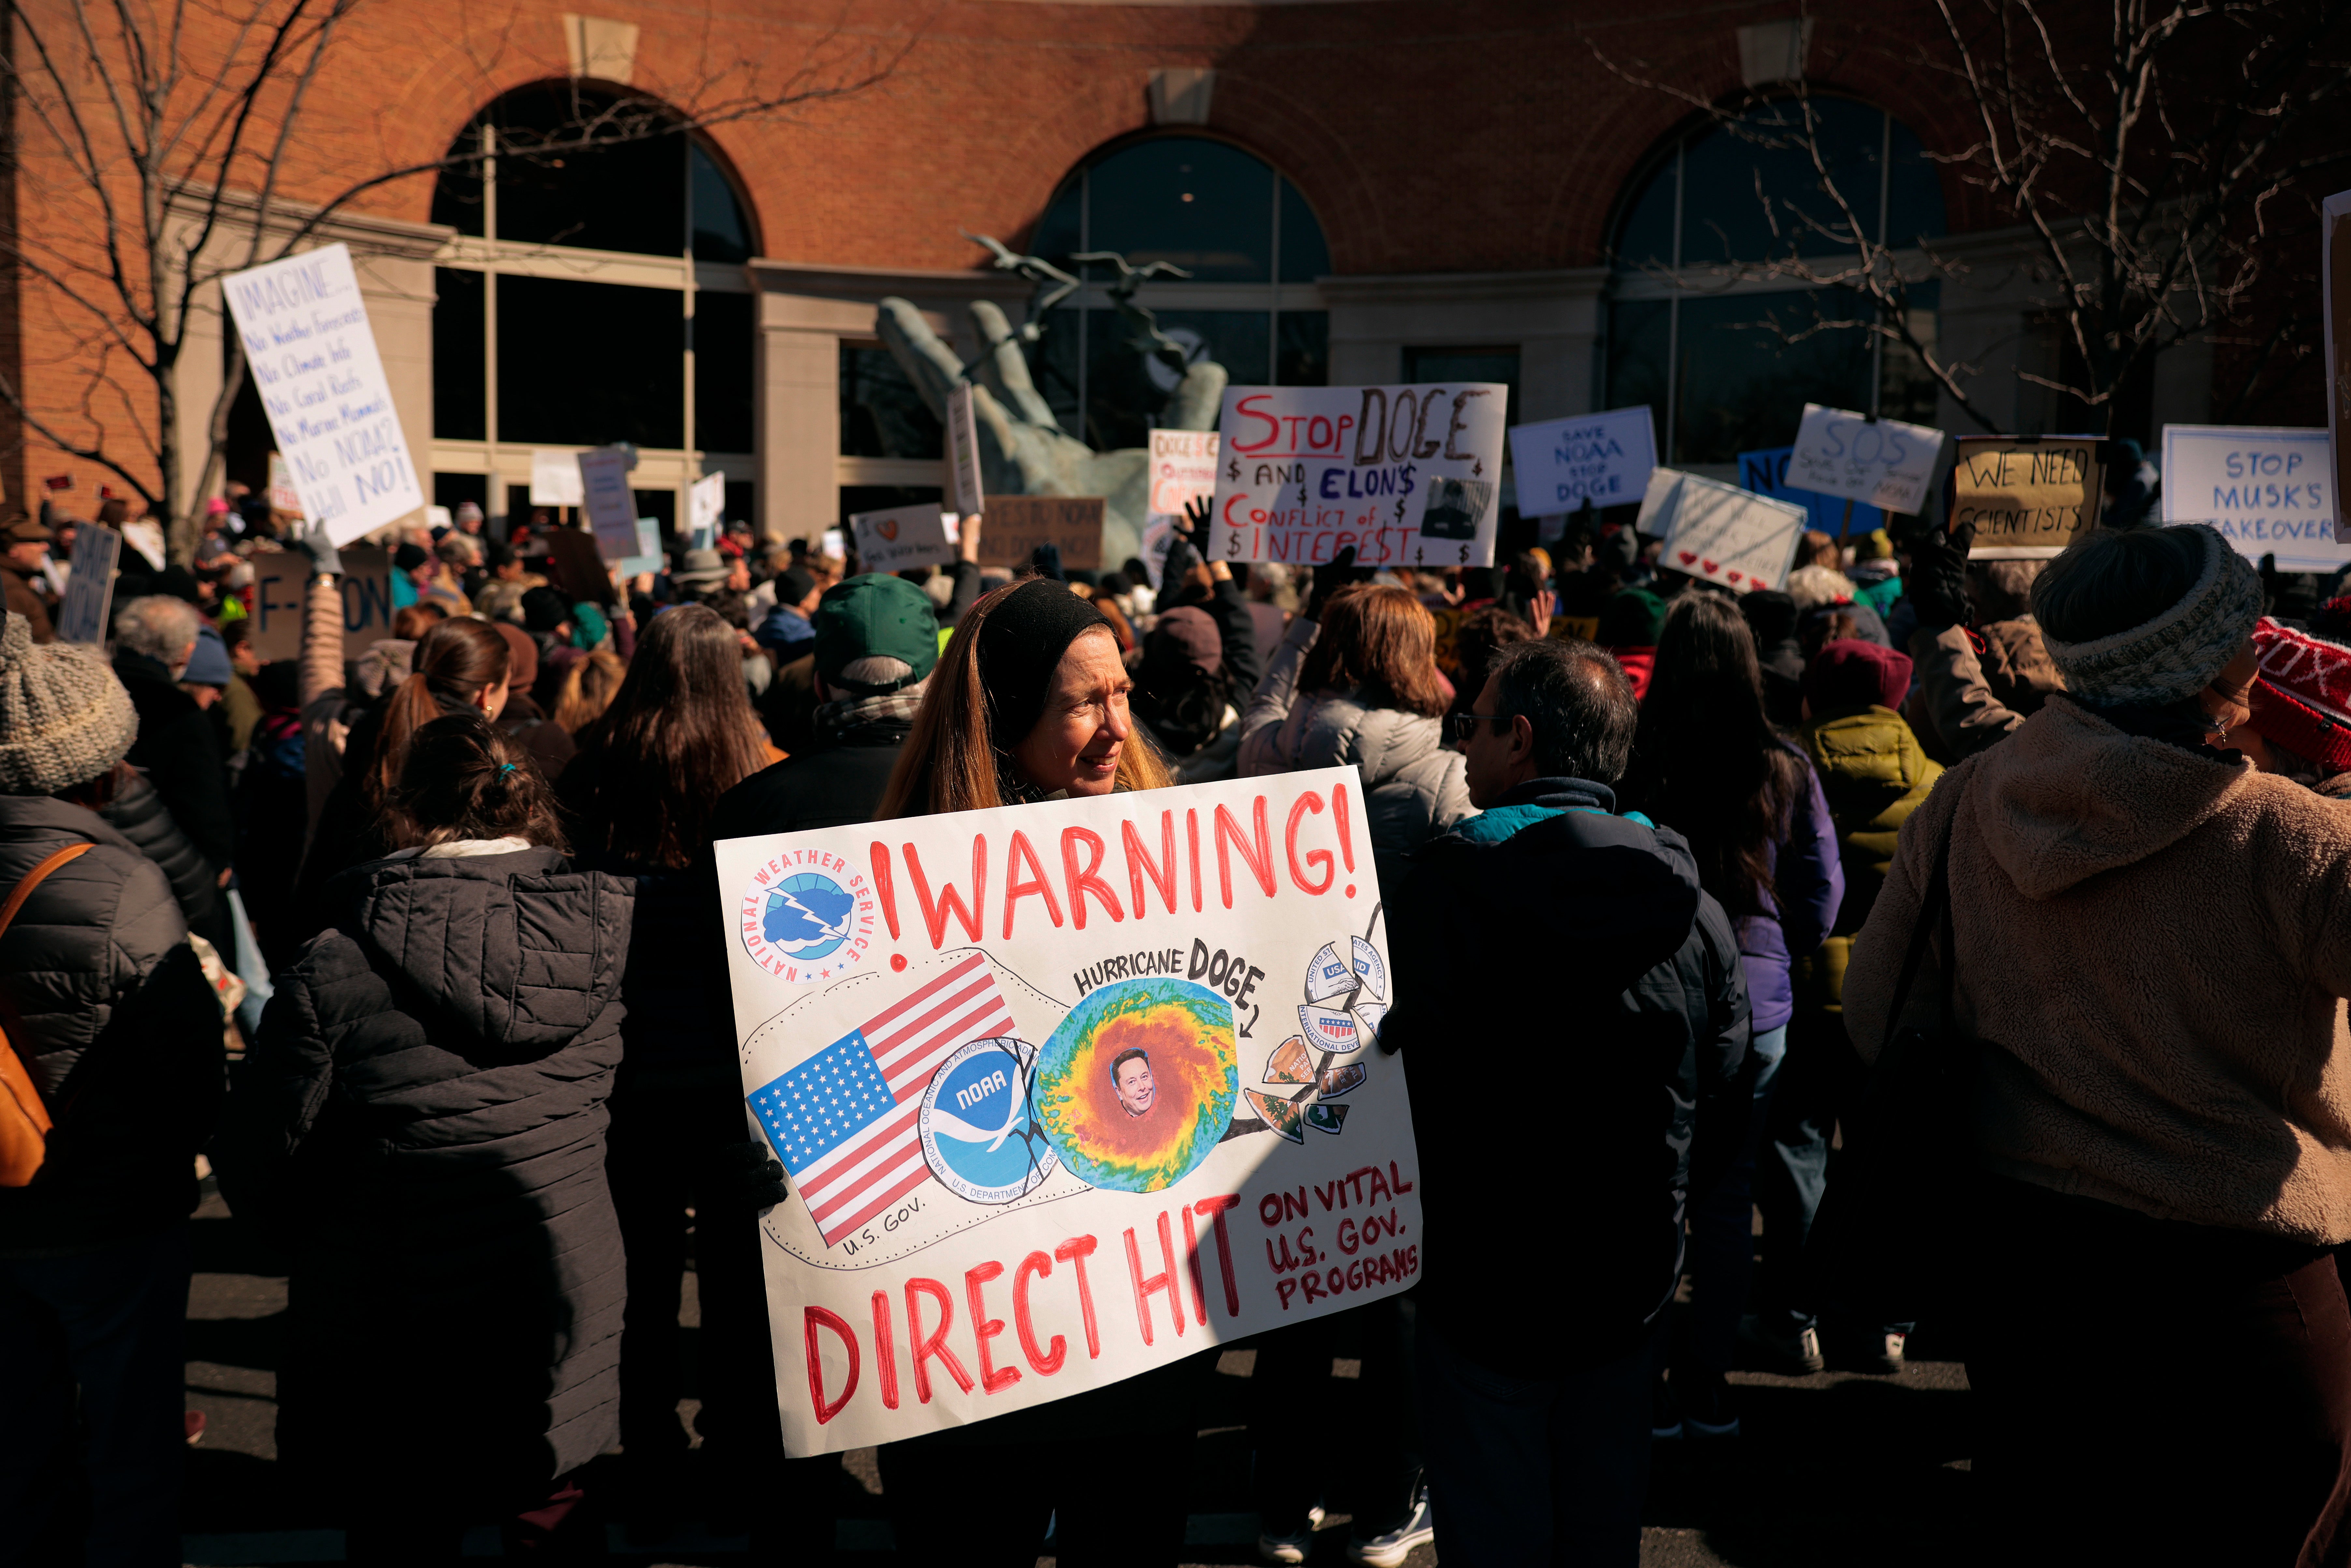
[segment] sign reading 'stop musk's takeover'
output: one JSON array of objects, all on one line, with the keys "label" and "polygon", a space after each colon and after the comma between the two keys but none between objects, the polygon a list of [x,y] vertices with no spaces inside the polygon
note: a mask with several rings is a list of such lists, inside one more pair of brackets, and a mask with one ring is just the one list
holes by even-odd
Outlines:
[{"label": "sign reading 'stop musk's takeover'", "polygon": [[761,1217],[764,1265],[785,1442],[795,1455],[838,1451],[972,1423],[1120,1381],[1214,1345],[1406,1290],[1421,1270],[1420,1179],[1402,1061],[1375,1042],[1395,998],[1358,773],[1346,768],[728,841],[716,846],[747,1120],[789,1170],[791,1197]]},{"label": "sign reading 'stop musk's takeover'", "polygon": [[2331,572],[2351,562],[2351,543],[2336,542],[2338,503],[2333,482],[2327,431],[2322,428],[2279,428],[2168,424],[2162,431],[2161,517],[2166,524],[2205,522],[2218,528],[2240,554],[2256,561],[2270,555],[2279,570]]},{"label": "sign reading 'stop musk's takeover'", "polygon": [[340,546],[423,507],[426,501],[391,394],[349,251],[340,244],[300,253],[225,277],[222,283],[244,354],[307,519]]},{"label": "sign reading 'stop musk's takeover'", "polygon": [[1227,389],[1220,413],[1218,467],[1208,558],[1311,565],[1329,561],[1350,547],[1359,566],[1439,568],[1492,564],[1498,519],[1508,389],[1501,384],[1453,382],[1360,387],[1235,387]]}]

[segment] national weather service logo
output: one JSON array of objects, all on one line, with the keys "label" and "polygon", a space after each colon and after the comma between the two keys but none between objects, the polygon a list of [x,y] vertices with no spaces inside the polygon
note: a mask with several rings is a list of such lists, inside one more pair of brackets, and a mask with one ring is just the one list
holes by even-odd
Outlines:
[{"label": "national weather service logo", "polygon": [[823,981],[843,975],[862,960],[871,946],[875,918],[875,901],[869,881],[842,857],[826,851],[802,849],[781,852],[758,867],[737,901],[737,926],[747,953],[763,970],[791,984]]},{"label": "national weather service logo", "polygon": [[1056,1168],[1056,1157],[1033,1117],[1032,1092],[1035,1047],[1013,1039],[985,1039],[964,1045],[935,1071],[921,1103],[917,1124],[924,1155],[931,1171],[944,1186],[971,1202],[991,1205],[1008,1203],[1039,1186]]}]

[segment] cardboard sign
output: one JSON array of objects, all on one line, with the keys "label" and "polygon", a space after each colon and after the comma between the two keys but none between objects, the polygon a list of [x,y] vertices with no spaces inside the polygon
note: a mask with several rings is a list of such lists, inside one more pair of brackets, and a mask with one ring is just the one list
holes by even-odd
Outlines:
[{"label": "cardboard sign", "polygon": [[569,451],[536,449],[531,454],[530,503],[534,506],[573,507],[583,505],[584,491],[576,454]]},{"label": "cardboard sign", "polygon": [[2097,524],[2102,504],[2101,474],[2095,436],[2061,437],[1962,437],[1957,442],[1958,460],[1952,475],[1953,502],[1952,528],[1971,522],[1977,528],[1970,555],[1972,559],[2041,559],[2053,557]]},{"label": "cardboard sign", "polygon": [[1922,510],[1946,435],[1940,430],[1807,403],[1786,472],[1786,484],[1844,500],[1865,501],[1885,510],[1914,514]]},{"label": "cardboard sign", "polygon": [[1806,507],[1810,518],[1809,527],[1834,538],[1854,538],[1884,527],[1886,515],[1880,507],[1863,502],[1850,501],[1790,486],[1786,477],[1793,450],[1792,446],[1739,454],[1740,486],[1747,490]]},{"label": "cardboard sign", "polygon": [[2161,515],[2164,523],[2206,522],[2220,529],[2240,554],[2256,561],[2271,554],[2281,571],[2331,571],[2351,562],[2351,543],[2337,543],[2338,499],[2328,475],[2330,453],[2327,431],[2317,429],[2168,425],[2163,429]]},{"label": "cardboard sign", "polygon": [[935,502],[851,515],[849,519],[862,566],[867,570],[889,572],[933,564],[952,562],[956,551],[947,528],[953,514],[943,511]]},{"label": "cardboard sign", "polygon": [[1513,427],[1509,434],[1520,514],[1552,516],[1576,510],[1587,500],[1595,507],[1634,503],[1642,497],[1656,459],[1651,409],[1644,405]]},{"label": "cardboard sign", "polygon": [[1037,548],[1050,541],[1060,548],[1063,566],[1094,570],[1101,566],[1101,545],[1105,507],[1104,498],[1048,496],[988,496],[984,505],[985,523],[978,549],[980,565],[1015,567],[1025,564]]},{"label": "cardboard sign", "polygon": [[1217,482],[1218,437],[1217,433],[1155,429],[1150,432],[1147,519],[1180,519],[1186,508],[1197,501],[1213,500]]},{"label": "cardboard sign", "polygon": [[[2351,485],[2351,191],[2326,196],[2322,214],[2322,277],[2325,376],[2334,497],[2341,497]],[[2351,518],[2338,504],[2335,514],[2336,540],[2351,543]]]},{"label": "cardboard sign", "polygon": [[339,550],[343,571],[339,580],[344,609],[344,635],[347,653],[362,651],[372,643],[392,636],[394,610],[391,581],[392,568],[390,550],[381,547],[362,547]]},{"label": "cardboard sign", "polygon": [[617,448],[604,447],[578,454],[576,462],[583,490],[583,507],[598,549],[606,560],[616,560],[636,553],[636,509],[633,493],[629,484],[630,455]]},{"label": "cardboard sign", "polygon": [[93,644],[103,643],[108,631],[114,579],[122,542],[120,534],[99,525],[87,523],[78,526],[70,562],[70,573],[55,623],[57,637],[61,642]]},{"label": "cardboard sign", "polygon": [[338,546],[421,509],[426,501],[392,401],[347,246],[338,244],[290,256],[224,279],[224,288],[249,367],[306,517],[325,528]]},{"label": "cardboard sign", "polygon": [[794,1455],[833,1452],[971,1423],[1114,1383],[1228,1341],[1408,1289],[1420,1272],[1419,1174],[1401,1059],[1371,1049],[1395,998],[1358,773],[1351,767],[719,842],[716,853],[747,1120],[790,1172],[791,1196],[760,1219],[784,1442]]},{"label": "cardboard sign", "polygon": [[626,581],[642,575],[658,573],[664,570],[665,562],[661,547],[659,519],[642,516],[636,521],[636,554],[610,562],[611,570]]},{"label": "cardboard sign", "polygon": [[[582,529],[558,526],[548,532],[548,574],[553,586],[573,602],[586,601],[607,606],[614,601],[609,565],[597,538]],[[631,521],[632,546],[634,542],[634,522]]]},{"label": "cardboard sign", "polygon": [[1782,586],[1792,565],[1809,516],[1803,508],[1697,475],[1659,467],[1651,475],[1635,525],[1639,531],[1666,540],[1659,565],[1741,593]]},{"label": "cardboard sign", "polygon": [[1492,564],[1498,520],[1507,389],[1499,383],[1451,383],[1359,387],[1228,387],[1221,407],[1219,465],[1209,558],[1316,565],[1352,546],[1357,565],[1447,567]]},{"label": "cardboard sign", "polygon": [[694,528],[707,527],[715,530],[724,518],[726,476],[721,472],[704,476],[689,487],[689,527]]},{"label": "cardboard sign", "polygon": [[946,465],[950,479],[949,499],[954,511],[966,516],[980,513],[986,502],[979,457],[972,387],[967,383],[959,383],[949,391],[945,434]]},{"label": "cardboard sign", "polygon": [[[255,575],[251,620],[255,655],[265,664],[300,656],[307,590],[312,568],[308,557],[298,550],[256,552],[251,561]],[[338,583],[343,599],[345,653],[353,657],[372,643],[392,636],[391,552],[381,548],[355,546],[339,550],[343,570]]]}]

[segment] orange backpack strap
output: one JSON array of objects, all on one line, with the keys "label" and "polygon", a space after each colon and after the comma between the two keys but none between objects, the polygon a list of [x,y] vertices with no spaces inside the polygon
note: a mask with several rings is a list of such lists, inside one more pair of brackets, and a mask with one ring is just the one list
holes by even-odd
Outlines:
[{"label": "orange backpack strap", "polygon": [[42,860],[18,883],[0,909],[0,935],[4,935],[33,891],[55,871],[95,847],[95,843],[86,841],[61,848]]},{"label": "orange backpack strap", "polygon": [[[0,1187],[21,1188],[30,1183],[45,1161],[46,1138],[53,1124],[36,1085],[4,1033],[0,1031]],[[33,891],[52,873],[95,846],[85,841],[60,849],[43,859],[16,884],[0,909],[0,935],[4,935]],[[14,1006],[0,1006],[0,1010],[14,1018]]]}]

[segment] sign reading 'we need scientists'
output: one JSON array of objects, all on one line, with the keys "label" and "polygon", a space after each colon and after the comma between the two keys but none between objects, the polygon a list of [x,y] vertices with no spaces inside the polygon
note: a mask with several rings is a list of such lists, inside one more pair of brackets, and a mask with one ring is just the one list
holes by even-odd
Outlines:
[{"label": "sign reading 'we need scientists'", "polygon": [[308,522],[325,528],[339,547],[420,508],[426,504],[391,394],[349,251],[339,244],[297,254],[225,278],[224,289],[248,366]]}]

